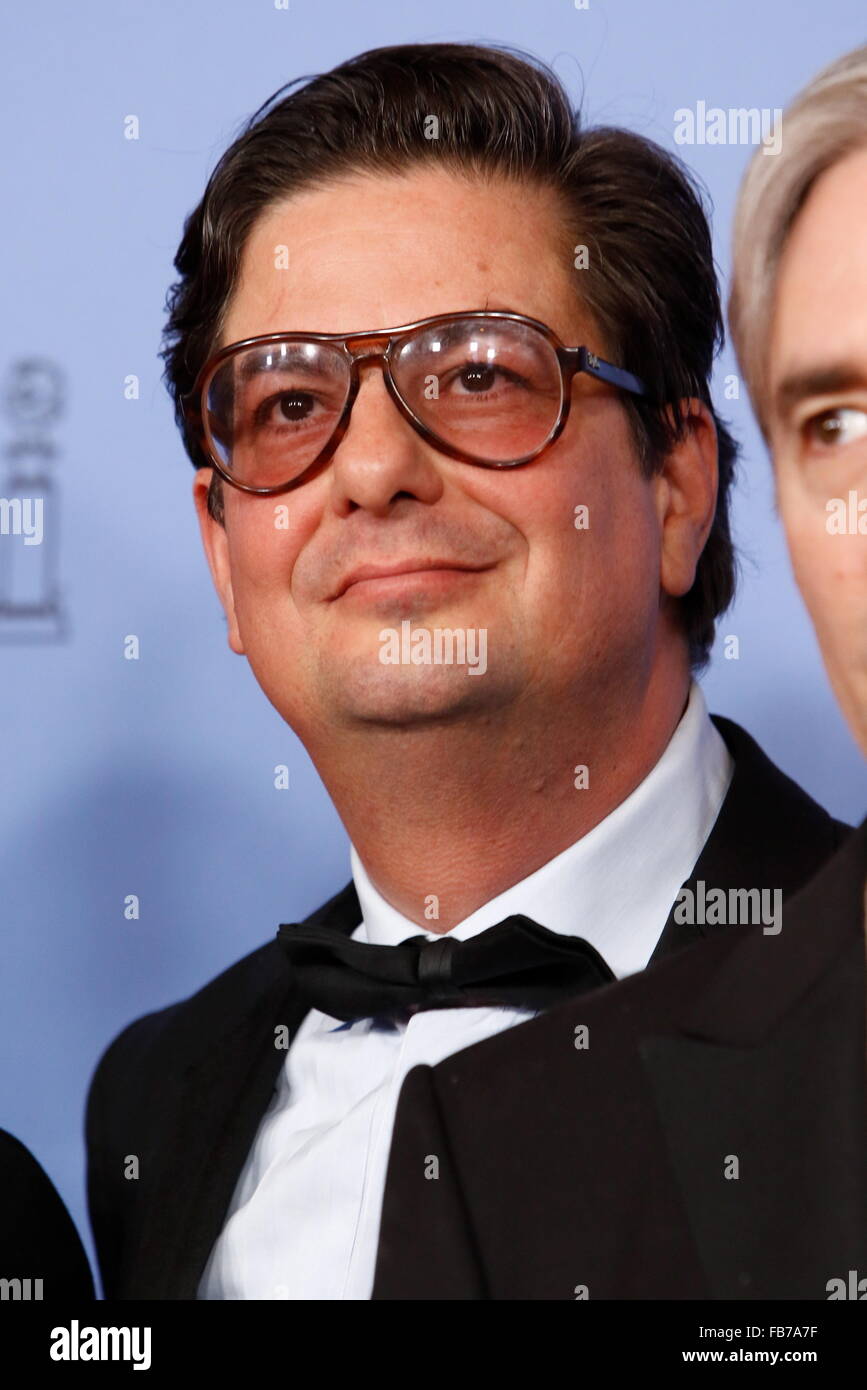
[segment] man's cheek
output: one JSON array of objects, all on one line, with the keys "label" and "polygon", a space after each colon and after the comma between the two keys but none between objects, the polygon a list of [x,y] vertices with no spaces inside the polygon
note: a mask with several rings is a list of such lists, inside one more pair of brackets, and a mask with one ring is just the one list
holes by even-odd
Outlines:
[{"label": "man's cheek", "polygon": [[232,559],[233,584],[244,602],[268,603],[273,598],[287,591],[291,574],[291,563],[284,540],[282,544],[266,533],[260,531],[243,538],[243,544],[239,545]]},{"label": "man's cheek", "polygon": [[836,565],[828,564],[825,588],[825,601],[830,610],[840,610],[847,618],[849,627],[861,647],[867,639],[867,559],[865,555],[867,548],[863,537],[838,538],[839,544],[836,556],[827,558],[836,560]]},{"label": "man's cheek", "polygon": [[778,490],[778,507],[795,573],[809,580],[812,571],[821,569],[821,565],[832,558],[827,553],[828,534],[826,529],[824,508],[813,499],[806,498],[802,490],[789,485],[781,484]]},{"label": "man's cheek", "polygon": [[234,604],[236,625],[247,655],[252,659],[255,652],[267,656],[269,647],[273,645],[276,638],[286,635],[289,618],[285,605],[285,594],[281,596],[274,587],[257,580],[250,582],[243,582],[236,591]]}]

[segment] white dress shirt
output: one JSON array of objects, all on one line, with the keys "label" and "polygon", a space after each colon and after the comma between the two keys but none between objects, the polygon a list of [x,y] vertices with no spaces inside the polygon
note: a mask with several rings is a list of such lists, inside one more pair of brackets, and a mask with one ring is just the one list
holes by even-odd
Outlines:
[{"label": "white dress shirt", "polygon": [[[383,1193],[397,1097],[408,1070],[419,1064],[431,1064],[535,1016],[533,1011],[508,1006],[423,1010],[401,1025],[361,1019],[347,1024],[311,1009],[291,1043],[272,1098],[241,1173],[224,1224],[199,1284],[199,1299],[365,1300],[372,1292]],[[467,939],[514,913],[523,913],[554,932],[584,937],[599,950],[618,979],[646,967],[680,888],[690,876],[728,790],[734,763],[710,719],[701,688],[693,681],[686,711],[662,756],[641,784],[592,830],[533,873],[484,904],[450,931],[452,937]],[[351,938],[378,944],[396,944],[419,934],[438,939],[391,906],[372,884],[353,846],[349,856],[363,918]]]}]

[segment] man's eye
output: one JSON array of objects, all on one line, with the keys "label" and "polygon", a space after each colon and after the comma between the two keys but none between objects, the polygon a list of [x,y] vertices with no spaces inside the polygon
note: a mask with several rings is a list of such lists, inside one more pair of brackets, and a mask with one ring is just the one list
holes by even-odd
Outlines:
[{"label": "man's eye", "polygon": [[867,410],[850,407],[839,407],[823,412],[807,421],[805,428],[806,437],[810,443],[828,447],[843,446],[867,435]]}]

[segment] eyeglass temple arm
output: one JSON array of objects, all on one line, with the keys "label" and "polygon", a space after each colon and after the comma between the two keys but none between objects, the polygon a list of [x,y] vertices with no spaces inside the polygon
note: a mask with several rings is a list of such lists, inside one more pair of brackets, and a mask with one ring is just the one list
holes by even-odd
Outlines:
[{"label": "eyeglass temple arm", "polygon": [[644,382],[637,376],[597,356],[584,347],[579,347],[576,351],[576,371],[584,371],[603,381],[637,395],[648,395],[648,390]]}]

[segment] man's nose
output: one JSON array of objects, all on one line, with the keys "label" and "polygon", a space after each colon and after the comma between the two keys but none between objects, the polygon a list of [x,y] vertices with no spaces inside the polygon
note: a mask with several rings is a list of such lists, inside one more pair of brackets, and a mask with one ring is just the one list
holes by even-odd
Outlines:
[{"label": "man's nose", "polygon": [[432,451],[400,411],[388,392],[381,359],[371,355],[358,363],[360,385],[354,402],[347,430],[332,458],[333,496],[338,510],[347,512],[358,506],[379,514],[387,511],[397,495],[409,495],[426,502],[435,501],[442,489],[442,482]]}]

